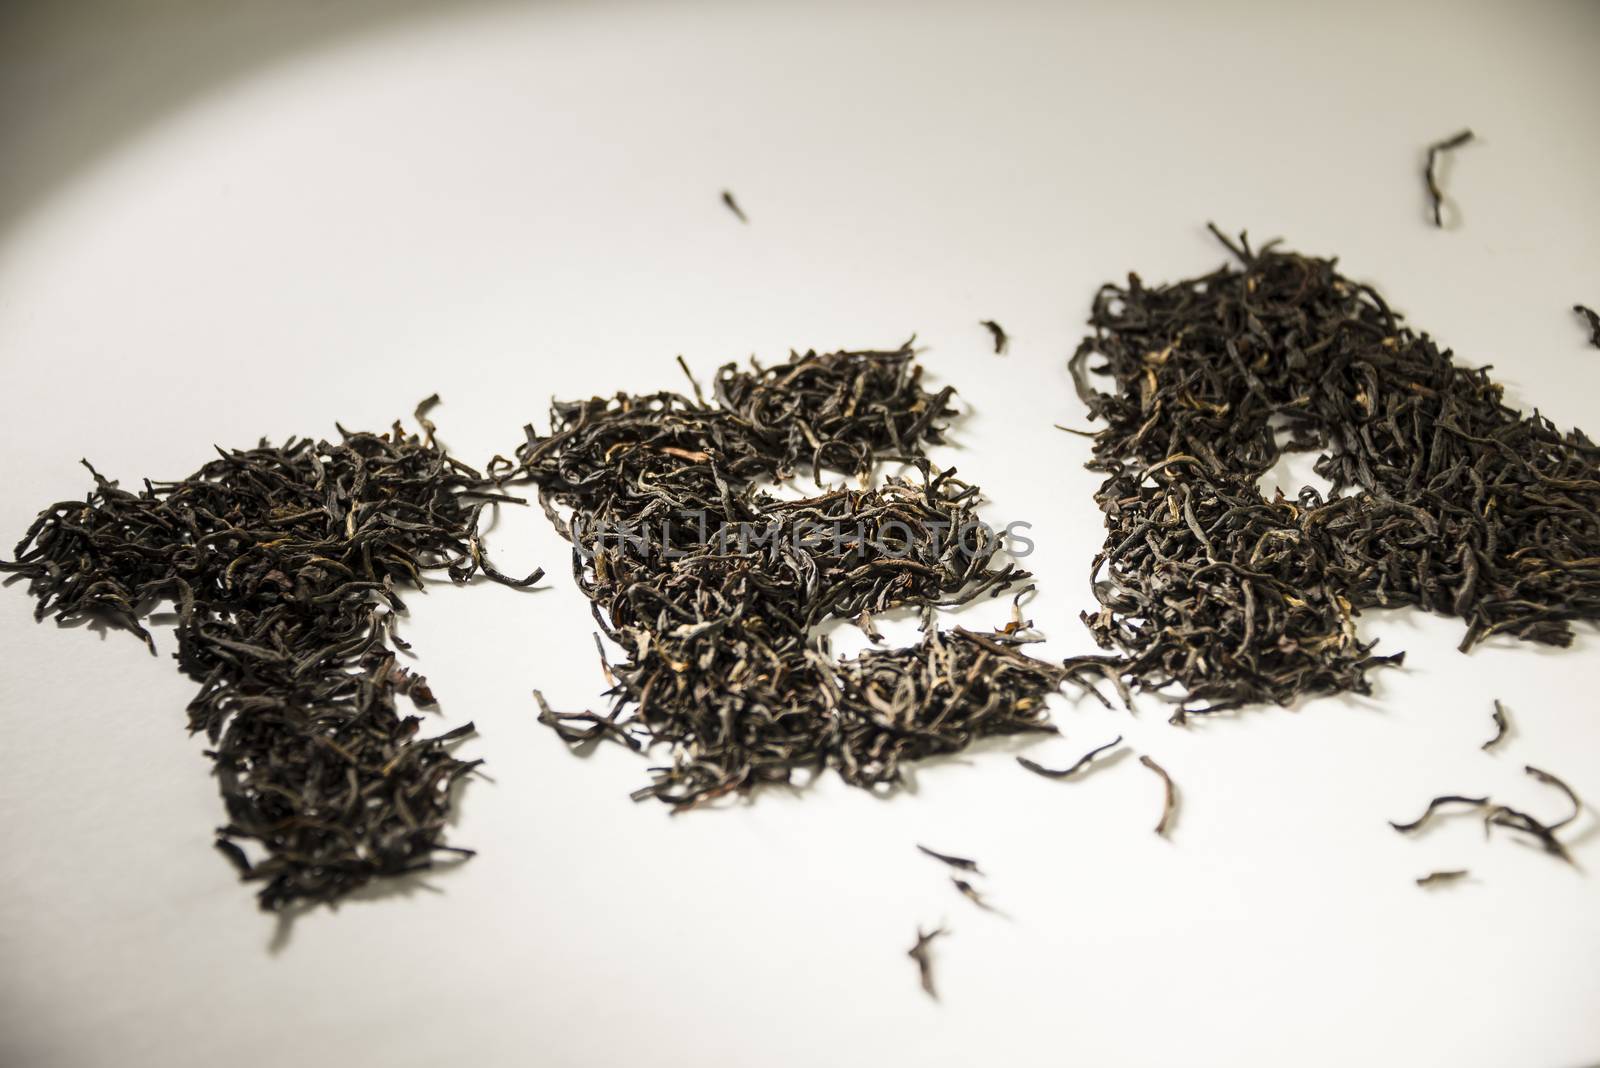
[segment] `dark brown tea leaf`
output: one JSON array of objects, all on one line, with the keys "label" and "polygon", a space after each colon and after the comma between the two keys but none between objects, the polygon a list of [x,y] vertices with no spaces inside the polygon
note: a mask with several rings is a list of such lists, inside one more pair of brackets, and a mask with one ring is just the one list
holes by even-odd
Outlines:
[{"label": "dark brown tea leaf", "polygon": [[1424,171],[1425,184],[1430,199],[1432,218],[1436,227],[1443,227],[1442,215],[1443,195],[1438,184],[1436,170],[1438,158],[1441,154],[1455,149],[1470,142],[1474,135],[1470,130],[1463,130],[1448,138],[1430,145],[1427,151],[1427,160]]},{"label": "dark brown tea leaf", "polygon": [[[995,594],[1029,577],[1002,558],[1002,539],[977,519],[977,488],[931,465],[923,454],[953,413],[951,389],[925,390],[909,344],[897,350],[795,354],[779,366],[721,367],[707,397],[690,375],[694,398],[668,393],[557,403],[547,436],[528,428],[517,474],[536,483],[547,513],[574,546],[574,575],[604,633],[623,650],[623,662],[611,664],[610,715],[540,716],[571,742],[597,737],[668,748],[673,757],[635,797],[653,797],[683,809],[832,767],[851,785],[885,789],[899,783],[905,761],[960,751],[983,736],[1050,730],[1044,699],[1066,680],[1062,668],[1022,653],[1023,637],[935,628],[931,610]],[[815,636],[831,619],[856,621],[873,636],[875,615],[913,605],[924,611],[922,640],[909,648],[875,648],[837,660]],[[821,488],[825,469],[863,480],[885,460],[911,464],[913,473],[864,489],[820,489],[815,496],[785,500],[763,486],[807,471]]]},{"label": "dark brown tea leaf", "polygon": [[977,862],[971,859],[940,853],[920,844],[916,847],[922,853],[958,870],[981,874]]},{"label": "dark brown tea leaf", "polygon": [[1116,747],[1122,743],[1122,737],[1118,736],[1111,741],[1090,750],[1070,766],[1063,769],[1052,769],[1041,765],[1027,758],[1018,756],[1016,761],[1026,769],[1044,777],[1057,779],[1071,777],[1090,765],[1101,754]]},{"label": "dark brown tea leaf", "polygon": [[[403,585],[421,589],[424,573],[442,571],[458,584],[479,575],[524,588],[541,574],[514,581],[496,571],[483,554],[477,522],[486,503],[515,499],[436,445],[428,399],[417,411],[426,436],[342,432],[336,443],[291,439],[281,446],[225,451],[185,480],[150,483],[133,494],[89,468],[96,484],[85,500],[56,503],[41,513],[4,569],[23,575],[38,602],[36,616],[65,622],[94,616],[131,631],[155,647],[142,622],[162,600],[176,607],[177,667],[201,685],[188,707],[189,729],[206,734],[227,816],[215,844],[246,880],[259,882],[262,908],[335,900],[377,878],[419,871],[439,852],[465,853],[443,843],[452,785],[479,763],[456,759],[446,747],[472,731],[469,725],[431,739],[419,736],[420,718],[398,712],[398,697],[427,708],[436,701],[425,681],[397,664],[390,646],[405,647],[393,633]],[[239,842],[264,854],[252,863]]]},{"label": "dark brown tea leaf", "polygon": [[1492,719],[1496,726],[1496,734],[1481,745],[1481,750],[1488,751],[1502,741],[1508,731],[1508,721],[1503,707],[1499,699],[1494,699],[1493,704]]},{"label": "dark brown tea leaf", "polygon": [[1147,755],[1141,755],[1139,759],[1141,764],[1159,776],[1163,785],[1163,803],[1161,817],[1154,829],[1156,834],[1165,836],[1169,830],[1176,811],[1176,790],[1172,779],[1166,770]]},{"label": "dark brown tea leaf", "polygon": [[933,981],[932,962],[929,946],[937,938],[947,935],[948,931],[941,926],[925,934],[919,926],[915,944],[907,953],[917,964],[922,989],[931,997],[937,999],[937,995]]},{"label": "dark brown tea leaf", "polygon": [[1432,799],[1421,816],[1414,820],[1406,823],[1390,822],[1390,826],[1400,833],[1408,833],[1419,829],[1429,821],[1437,809],[1446,805],[1464,805],[1474,807],[1485,807],[1490,803],[1487,797],[1480,798],[1455,795],[1446,795]]},{"label": "dark brown tea leaf", "polygon": [[986,328],[992,336],[995,354],[1004,354],[1008,344],[1008,336],[1004,330],[995,320],[984,320],[979,323]]},{"label": "dark brown tea leaf", "polygon": [[1583,318],[1591,334],[1589,341],[1595,347],[1600,348],[1600,315],[1593,310],[1581,304],[1573,305],[1573,311]]},{"label": "dark brown tea leaf", "polygon": [[[1402,656],[1375,656],[1357,627],[1363,610],[1411,605],[1464,620],[1463,650],[1500,635],[1558,646],[1570,645],[1574,621],[1600,621],[1600,448],[1584,434],[1510,408],[1486,369],[1463,369],[1428,336],[1411,330],[1372,287],[1341,276],[1332,262],[1217,235],[1239,262],[1198,278],[1152,287],[1135,275],[1097,292],[1090,320],[1095,332],[1081,343],[1070,364],[1079,395],[1104,427],[1095,436],[1091,466],[1107,475],[1095,498],[1105,516],[1106,540],[1092,567],[1092,587],[1100,609],[1083,617],[1098,644],[1114,655],[1067,661],[1071,678],[1088,686],[1097,677],[1182,700],[1173,721],[1265,702],[1287,705],[1314,694],[1371,693],[1371,669],[1400,663]],[[1263,493],[1260,480],[1287,452],[1315,453],[1314,471],[1329,483],[1327,495],[1307,486],[1294,498]],[[1092,374],[1109,375],[1111,391],[1096,389]]]}]

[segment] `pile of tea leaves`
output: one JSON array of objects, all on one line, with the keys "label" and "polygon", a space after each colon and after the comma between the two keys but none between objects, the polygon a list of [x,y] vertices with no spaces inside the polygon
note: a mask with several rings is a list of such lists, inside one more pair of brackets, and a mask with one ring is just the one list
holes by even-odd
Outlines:
[{"label": "pile of tea leaves", "polygon": [[[978,489],[929,463],[924,447],[940,441],[953,390],[926,391],[909,345],[896,350],[794,354],[778,367],[723,365],[714,379],[714,402],[668,392],[554,404],[549,435],[527,428],[516,474],[535,481],[547,513],[573,545],[573,571],[604,633],[622,649],[626,662],[610,666],[612,707],[608,714],[544,712],[544,719],[574,744],[603,737],[641,749],[659,742],[670,746],[671,764],[653,770],[653,782],[634,794],[684,807],[831,767],[853,786],[888,787],[900,781],[904,761],[959,751],[983,736],[1050,730],[1043,698],[1062,683],[1062,669],[1019,651],[1026,638],[1011,628],[987,635],[935,627],[931,610],[998,593],[1029,576],[1001,559],[1002,539],[977,519]],[[835,659],[818,629],[831,620],[856,620],[872,635],[871,615],[908,607],[925,609],[922,641],[911,649],[870,649],[854,659]],[[778,495],[773,486],[804,470],[821,488],[824,470],[856,476],[867,489],[836,488],[796,500]],[[910,473],[869,484],[876,465],[899,461]]]},{"label": "pile of tea leaves", "polygon": [[[1108,474],[1096,496],[1108,533],[1090,578],[1101,609],[1083,616],[1097,642],[1114,655],[1070,660],[1067,669],[1085,681],[1107,675],[1122,688],[1166,691],[1181,703],[1173,719],[1261,702],[1287,704],[1313,693],[1369,692],[1369,671],[1401,658],[1375,656],[1354,622],[1365,608],[1412,606],[1465,620],[1462,651],[1499,634],[1562,647],[1571,642],[1573,621],[1600,619],[1600,448],[1579,430],[1563,433],[1542,416],[1513,410],[1485,369],[1461,368],[1426,334],[1411,330],[1373,288],[1341,276],[1334,261],[1231,242],[1217,233],[1238,262],[1201,277],[1152,288],[1131,274],[1125,286],[1105,285],[1094,298],[1089,335],[1070,360],[1077,392],[1102,427],[1094,436],[1092,468]],[[1315,472],[1330,484],[1327,496],[1308,486],[1294,499],[1264,497],[1259,482],[1285,451],[1316,451]],[[1113,390],[1095,389],[1090,373],[1110,375]]]},{"label": "pile of tea leaves", "polygon": [[488,564],[477,532],[480,512],[490,501],[507,500],[492,481],[445,453],[419,409],[426,436],[343,432],[338,442],[301,440],[224,452],[181,482],[148,482],[135,494],[96,473],[88,498],[55,503],[38,516],[4,569],[26,578],[40,620],[100,620],[133,632],[156,649],[144,622],[159,604],[175,607],[178,669],[202,685],[188,709],[190,730],[207,734],[227,814],[216,843],[248,880],[259,882],[262,908],[335,900],[376,878],[426,869],[440,853],[470,854],[443,842],[453,784],[478,763],[453,757],[450,743],[473,732],[470,724],[431,738],[419,737],[420,719],[396,709],[402,695],[421,707],[435,704],[426,681],[397,664],[393,648],[407,646],[394,632],[402,585],[421,589],[425,572],[443,571],[457,584],[479,575],[515,586],[529,586],[540,573],[513,582]]}]

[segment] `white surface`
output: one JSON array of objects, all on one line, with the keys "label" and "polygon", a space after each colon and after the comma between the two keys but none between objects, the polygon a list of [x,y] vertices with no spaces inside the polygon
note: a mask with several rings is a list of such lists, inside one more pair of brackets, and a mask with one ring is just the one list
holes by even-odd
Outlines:
[{"label": "white surface", "polygon": [[[1111,4],[1065,9],[643,7],[379,5],[362,3],[39,5],[0,24],[0,352],[8,415],[0,425],[0,532],[20,533],[39,505],[87,490],[80,455],[127,483],[192,471],[211,444],[383,425],[438,388],[442,434],[469,461],[511,447],[551,397],[680,385],[674,353],[705,374],[725,359],[922,338],[927,367],[974,408],[943,457],[989,490],[993,518],[1033,522],[1041,595],[1031,607],[1057,655],[1085,649],[1086,569],[1102,535],[1083,441],[1051,428],[1084,420],[1064,369],[1095,285],[1132,269],[1162,281],[1217,265],[1205,220],[1341,260],[1469,362],[1492,362],[1517,399],[1593,431],[1600,363],[1568,307],[1600,302],[1598,6],[1160,9]],[[1533,762],[1600,798],[1600,645],[1587,629],[1570,653],[1498,645],[1460,657],[1457,622],[1391,614],[1362,624],[1409,658],[1371,700],[1327,700],[1173,729],[1153,705],[1140,717],[1059,701],[1064,737],[1030,749],[1039,760],[1067,759],[1119,732],[1171,770],[1184,800],[1171,842],[1154,837],[1159,784],[1131,758],[1076,783],[1021,773],[1005,745],[921,769],[914,792],[884,802],[837,783],[677,819],[627,800],[647,762],[618,749],[578,760],[534,720],[533,686],[564,708],[594,703],[602,683],[562,542],[531,509],[503,514],[490,540],[505,571],[543,563],[553,578],[537,596],[490,587],[415,596],[408,633],[452,723],[475,718],[492,780],[467,789],[454,839],[482,855],[416,892],[353,902],[279,931],[208,845],[222,809],[182,710],[195,685],[125,635],[35,626],[20,588],[0,594],[0,1062],[9,1065],[1170,1065],[1579,1065],[1600,1059],[1600,837],[1591,811],[1571,831],[1581,873],[1464,820],[1408,840],[1385,827],[1442,791],[1481,791],[1553,816],[1562,803],[1520,771]],[[1447,233],[1425,226],[1419,149],[1466,124],[1480,133],[1446,177],[1463,224]],[[1004,918],[975,911],[915,842],[979,857]],[[940,1004],[923,997],[906,954],[916,926],[946,920],[954,934],[936,945]],[[1494,695],[1509,704],[1516,732],[1495,755],[1480,753]],[[1473,880],[1429,894],[1411,880],[1438,867],[1470,867]],[[993,357],[978,319],[994,317],[1014,336],[1009,357]],[[717,201],[726,186],[752,218],[742,227]]]}]

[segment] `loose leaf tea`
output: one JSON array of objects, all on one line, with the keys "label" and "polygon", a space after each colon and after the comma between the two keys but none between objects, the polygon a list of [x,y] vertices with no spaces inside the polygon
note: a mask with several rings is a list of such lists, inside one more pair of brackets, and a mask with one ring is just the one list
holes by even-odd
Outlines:
[{"label": "loose leaf tea", "polygon": [[1431,799],[1422,815],[1416,819],[1407,823],[1390,822],[1390,826],[1400,833],[1408,833],[1419,829],[1431,819],[1437,809],[1446,805],[1463,805],[1480,808],[1489,805],[1489,798],[1485,797],[1480,798],[1456,795],[1445,795]]},{"label": "loose leaf tea", "polygon": [[1018,756],[1016,761],[1026,769],[1043,777],[1060,779],[1072,776],[1091,764],[1099,755],[1121,744],[1123,738],[1119,735],[1111,741],[1088,751],[1069,767],[1062,769],[1052,769],[1041,765],[1027,758]]},{"label": "loose leaf tea", "polygon": [[589,711],[573,712],[556,712],[549,705],[541,691],[533,690],[533,696],[540,709],[539,722],[555,731],[559,737],[573,745],[579,745],[608,737],[636,751],[641,751],[643,746],[639,739],[618,725],[614,715],[604,716]]},{"label": "loose leaf tea", "polygon": [[1555,833],[1556,825],[1549,825],[1523,811],[1508,806],[1496,805],[1489,810],[1484,819],[1486,838],[1493,826],[1501,826],[1523,833],[1534,839],[1548,852],[1572,864],[1572,858]]},{"label": "loose leaf tea", "polygon": [[1470,875],[1467,870],[1446,870],[1432,872],[1415,880],[1419,887],[1429,887],[1457,881]]},{"label": "loose leaf tea", "polygon": [[1551,831],[1557,830],[1574,821],[1581,813],[1583,805],[1577,794],[1564,782],[1552,774],[1531,766],[1525,766],[1524,771],[1541,783],[1551,786],[1564,793],[1571,804],[1573,811],[1568,816],[1557,822],[1547,825]]},{"label": "loose leaf tea", "polygon": [[[1098,644],[1119,655],[1067,661],[1068,673],[1085,684],[1111,677],[1144,691],[1176,690],[1178,723],[1190,715],[1338,692],[1370,693],[1369,672],[1402,656],[1374,656],[1355,625],[1364,609],[1412,605],[1465,620],[1463,651],[1498,634],[1563,647],[1572,641],[1571,621],[1600,619],[1600,450],[1582,431],[1561,432],[1544,417],[1511,409],[1485,369],[1460,368],[1428,335],[1413,332],[1372,287],[1342,277],[1332,262],[1216,235],[1239,262],[1196,278],[1153,288],[1132,274],[1125,286],[1103,285],[1092,303],[1093,334],[1081,343],[1070,364],[1079,395],[1104,427],[1095,435],[1091,467],[1108,475],[1096,496],[1108,529],[1105,547],[1093,560],[1091,582],[1100,610],[1083,616]],[[1288,451],[1316,451],[1315,472],[1331,484],[1328,496],[1307,486],[1293,499],[1264,496],[1259,479]],[[1093,373],[1110,375],[1115,389],[1105,393],[1091,385],[1091,360]]]},{"label": "loose leaf tea", "polygon": [[856,625],[873,644],[881,644],[885,641],[882,634],[877,628],[870,611],[864,608],[856,620]]},{"label": "loose leaf tea", "polygon": [[1508,721],[1500,701],[1496,698],[1493,702],[1492,719],[1496,727],[1496,734],[1482,744],[1481,750],[1488,751],[1502,741],[1508,731]]},{"label": "loose leaf tea", "polygon": [[[958,751],[987,735],[1050,731],[1043,698],[1063,684],[1063,669],[1022,653],[1023,637],[935,628],[931,609],[999,592],[1029,576],[1000,558],[1003,543],[976,515],[977,488],[926,461],[923,446],[938,441],[953,390],[926,391],[908,345],[897,350],[794,355],[779,367],[720,368],[709,401],[691,375],[695,399],[667,392],[555,403],[547,436],[528,428],[517,472],[536,483],[547,514],[574,546],[573,573],[604,633],[624,651],[626,662],[610,665],[612,713],[604,718],[540,715],[571,742],[604,736],[670,746],[671,764],[653,770],[654,782],[634,794],[684,808],[831,766],[851,785],[883,788],[899,782],[903,762]],[[836,660],[814,632],[827,620],[855,620],[907,605],[925,609],[921,642]],[[837,488],[799,499],[783,499],[761,485],[807,471],[820,488],[825,468],[867,481],[875,464],[906,462],[913,471],[866,489]]]},{"label": "loose leaf tea", "polygon": [[721,195],[721,198],[726,207],[743,223],[748,223],[748,219],[745,214],[736,201],[731,191],[724,190]]},{"label": "loose leaf tea", "polygon": [[1425,182],[1431,205],[1432,218],[1436,227],[1443,228],[1442,215],[1443,195],[1438,184],[1436,174],[1436,166],[1438,158],[1442,153],[1451,151],[1471,141],[1474,135],[1470,130],[1463,130],[1451,137],[1429,145],[1424,173]]},{"label": "loose leaf tea", "polygon": [[994,320],[984,320],[979,322],[992,334],[995,354],[1005,354],[1008,342],[1008,336],[1001,326]]},{"label": "loose leaf tea", "polygon": [[1573,310],[1584,319],[1591,333],[1590,344],[1600,349],[1600,315],[1593,310],[1581,304],[1573,305]]},{"label": "loose leaf tea", "polygon": [[1563,819],[1550,824],[1514,807],[1494,803],[1487,797],[1443,796],[1433,799],[1420,817],[1408,823],[1390,823],[1395,830],[1404,833],[1415,831],[1428,822],[1438,808],[1453,804],[1462,804],[1486,810],[1483,817],[1486,838],[1494,827],[1503,827],[1530,836],[1548,852],[1571,863],[1572,859],[1555,832],[1571,823],[1582,812],[1582,804],[1575,792],[1557,777],[1534,767],[1526,766],[1525,772],[1540,782],[1560,790],[1572,805],[1573,811]]},{"label": "loose leaf tea", "polygon": [[948,934],[947,930],[941,926],[925,934],[919,926],[915,944],[907,953],[915,961],[918,967],[921,987],[931,997],[937,999],[937,994],[933,983],[932,962],[928,947],[937,938]]},{"label": "loose leaf tea", "polygon": [[958,878],[952,877],[951,882],[959,892],[979,907],[987,911],[994,911],[976,888],[968,881]]},{"label": "loose leaf tea", "polygon": [[958,870],[966,871],[981,875],[977,862],[971,859],[940,853],[919,844],[916,848],[922,853]]},{"label": "loose leaf tea", "polygon": [[175,604],[178,668],[202,686],[188,708],[190,730],[206,734],[227,813],[216,846],[247,880],[259,882],[261,907],[275,910],[296,901],[332,901],[376,878],[427,869],[438,853],[471,854],[443,843],[452,785],[479,763],[451,756],[450,743],[473,733],[470,723],[433,738],[420,738],[418,717],[399,714],[396,699],[405,695],[421,707],[435,703],[424,679],[396,664],[394,624],[405,608],[398,587],[422,588],[423,574],[443,570],[458,585],[479,574],[515,586],[530,586],[540,575],[512,581],[489,565],[476,530],[485,504],[502,499],[493,482],[450,456],[435,442],[423,405],[418,414],[427,436],[341,432],[338,442],[291,439],[280,446],[224,451],[188,478],[128,492],[89,467],[95,485],[85,500],[56,503],[40,513],[4,569],[26,577],[40,620],[100,619],[136,634],[156,651],[144,621],[160,601]]},{"label": "loose leaf tea", "polygon": [[1036,588],[1032,583],[1015,593],[1013,598],[1011,618],[1008,623],[997,629],[1002,636],[1009,637],[1016,637],[1031,631],[1033,624],[1032,619],[1024,619],[1021,608],[1021,602],[1023,597],[1035,592]]},{"label": "loose leaf tea", "polygon": [[1147,755],[1141,755],[1139,759],[1141,764],[1159,776],[1163,784],[1163,804],[1161,817],[1154,829],[1156,834],[1164,836],[1169,831],[1176,807],[1176,794],[1173,781],[1165,769]]}]

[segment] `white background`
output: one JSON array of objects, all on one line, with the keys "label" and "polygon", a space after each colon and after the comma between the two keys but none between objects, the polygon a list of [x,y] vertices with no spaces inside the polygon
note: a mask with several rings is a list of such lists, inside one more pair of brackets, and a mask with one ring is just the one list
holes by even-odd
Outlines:
[{"label": "white background", "polygon": [[[471,462],[511,448],[552,397],[679,386],[677,352],[704,376],[723,361],[808,347],[892,346],[917,331],[929,371],[971,406],[941,457],[987,488],[992,519],[1033,522],[1047,653],[1086,651],[1087,566],[1102,537],[1085,442],[1051,427],[1084,422],[1064,369],[1096,285],[1134,268],[1152,283],[1213,269],[1223,258],[1203,222],[1331,255],[1471,363],[1493,363],[1515,401],[1594,430],[1600,361],[1569,305],[1600,302],[1599,5],[1033,8],[375,4],[13,4],[0,19],[0,530],[20,534],[39,506],[87,491],[81,456],[128,484],[189,473],[218,445],[386,424],[438,389],[441,434]],[[1575,1066],[1600,1059],[1600,835],[1589,811],[1569,831],[1579,871],[1464,818],[1412,840],[1388,830],[1438,792],[1483,792],[1555,819],[1565,803],[1521,772],[1531,762],[1600,798],[1600,648],[1590,627],[1567,652],[1500,643],[1458,656],[1459,622],[1398,613],[1364,618],[1364,630],[1410,655],[1370,699],[1328,699],[1173,729],[1153,701],[1136,717],[1059,699],[1063,739],[1029,743],[1035,759],[1062,763],[1119,733],[1172,771],[1183,805],[1170,842],[1153,836],[1160,785],[1129,756],[1078,782],[1028,776],[1004,743],[918,769],[914,789],[886,801],[827,781],[680,819],[628,800],[647,762],[619,749],[577,759],[534,720],[533,686],[562,708],[593,705],[603,685],[564,546],[534,509],[511,510],[493,528],[490,547],[506,572],[543,564],[553,577],[534,595],[488,586],[413,596],[409,636],[452,724],[476,719],[489,776],[465,790],[452,840],[482,853],[460,869],[277,925],[209,846],[222,811],[199,743],[181,729],[194,685],[127,635],[35,625],[21,587],[0,596],[0,1062],[9,1065],[557,1065],[1350,1064]],[[1467,124],[1480,135],[1447,165],[1456,226],[1426,225],[1421,148]],[[998,916],[963,901],[917,843],[979,857]],[[922,995],[906,952],[917,926],[939,923],[937,1004]],[[1481,752],[1494,695],[1510,707],[1515,732],[1494,755]],[[1430,893],[1415,877],[1460,866],[1473,878]],[[1013,333],[1009,356],[990,353],[984,317]],[[742,227],[718,201],[732,188],[752,220]],[[985,602],[974,622],[1002,623],[1004,602]]]}]

